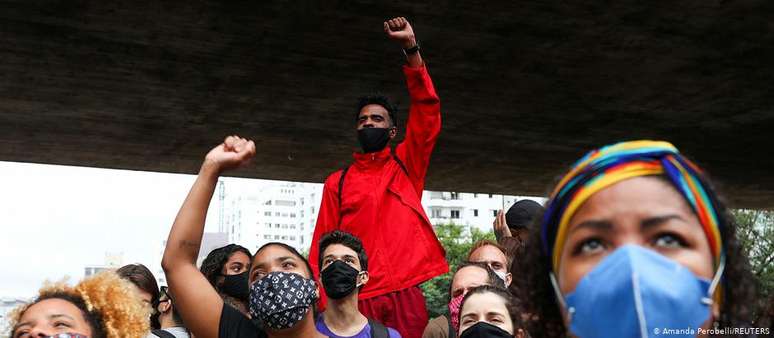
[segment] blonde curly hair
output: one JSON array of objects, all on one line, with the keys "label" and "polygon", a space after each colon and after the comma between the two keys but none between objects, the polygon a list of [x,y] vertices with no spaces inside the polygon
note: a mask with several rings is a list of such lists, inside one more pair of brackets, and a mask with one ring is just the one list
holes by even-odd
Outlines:
[{"label": "blonde curly hair", "polygon": [[93,338],[140,338],[145,336],[149,331],[150,308],[140,300],[136,287],[129,282],[121,278],[115,273],[111,271],[106,271],[84,279],[74,286],[70,286],[63,280],[53,283],[46,281],[40,290],[37,297],[33,302],[21,306],[12,311],[10,318],[9,335],[14,335],[13,331],[24,313],[29,307],[43,300],[56,298],[69,301],[84,312],[85,319],[93,328]]}]

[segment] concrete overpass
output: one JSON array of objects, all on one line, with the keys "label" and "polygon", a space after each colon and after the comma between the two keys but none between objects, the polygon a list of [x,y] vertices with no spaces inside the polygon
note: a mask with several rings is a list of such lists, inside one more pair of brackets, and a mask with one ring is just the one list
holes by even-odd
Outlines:
[{"label": "concrete overpass", "polygon": [[227,134],[238,133],[255,139],[259,148],[255,167],[236,173],[246,177],[321,182],[329,172],[346,164],[355,145],[353,104],[356,96],[379,90],[400,100],[404,119],[408,101],[399,67],[403,59],[399,49],[382,35],[381,22],[390,16],[405,15],[413,22],[443,104],[444,128],[431,164],[427,189],[518,194],[543,194],[557,174],[588,149],[613,141],[638,138],[669,139],[709,171],[735,206],[774,208],[774,160],[772,156],[774,117],[774,2],[768,0],[651,2],[629,1],[437,1],[433,2],[307,1],[130,1],[21,1],[0,2],[0,160],[188,173],[195,173],[204,153]]}]

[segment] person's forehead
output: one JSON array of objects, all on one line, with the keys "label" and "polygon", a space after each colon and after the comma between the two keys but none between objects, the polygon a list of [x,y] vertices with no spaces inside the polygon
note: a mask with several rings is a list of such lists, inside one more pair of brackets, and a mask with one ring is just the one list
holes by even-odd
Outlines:
[{"label": "person's forehead", "polygon": [[378,104],[369,104],[367,105],[362,107],[359,114],[361,116],[365,114],[374,115],[374,114],[383,116],[389,113],[388,112],[383,106],[382,106]]},{"label": "person's forehead", "polygon": [[[570,220],[570,228],[588,219],[597,220],[612,221],[624,217],[631,219],[643,219],[654,216],[672,214],[681,215],[685,219],[699,225],[698,219],[684,198],[668,183],[655,177],[636,177],[612,184],[589,197],[579,208]],[[621,225],[616,222],[611,222],[615,225]]]},{"label": "person's forehead", "polygon": [[505,301],[499,296],[490,292],[485,292],[483,293],[477,293],[469,296],[463,305],[461,312],[462,316],[468,313],[474,313],[483,314],[495,312],[503,314],[508,314],[507,309],[505,305]]},{"label": "person's forehead", "polygon": [[471,255],[471,261],[491,261],[506,262],[506,258],[504,253],[498,248],[492,245],[485,245],[475,250]]},{"label": "person's forehead", "polygon": [[229,257],[227,261],[227,263],[238,262],[245,264],[249,264],[250,262],[250,258],[248,255],[241,251],[234,251]]},{"label": "person's forehead", "polygon": [[322,257],[326,257],[330,255],[337,257],[341,257],[349,255],[357,258],[357,252],[350,248],[344,245],[336,243],[338,244],[331,244],[325,248]]},{"label": "person's forehead", "polygon": [[285,248],[279,245],[271,245],[266,247],[265,247],[254,256],[253,261],[253,265],[255,266],[276,264],[279,261],[285,258],[289,257],[297,260],[297,258],[292,252]]},{"label": "person's forehead", "polygon": [[478,285],[486,284],[488,281],[488,272],[482,268],[477,266],[467,266],[459,270],[454,276],[452,281],[453,289],[468,287],[475,284]]},{"label": "person's forehead", "polygon": [[45,318],[54,315],[58,315],[62,314],[77,318],[76,316],[80,316],[80,310],[73,304],[65,300],[57,298],[52,298],[41,301],[29,307],[21,317],[22,321],[26,318]]}]

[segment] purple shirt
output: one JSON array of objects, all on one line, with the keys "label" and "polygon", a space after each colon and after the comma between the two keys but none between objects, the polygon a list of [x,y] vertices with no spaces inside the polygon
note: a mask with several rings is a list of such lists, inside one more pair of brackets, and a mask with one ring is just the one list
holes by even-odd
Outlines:
[{"label": "purple shirt", "polygon": [[[354,335],[349,337],[339,336],[331,332],[328,328],[323,319],[322,315],[317,318],[316,324],[316,329],[321,333],[332,338],[371,338],[371,329],[369,324],[367,322],[361,331]],[[388,332],[390,338],[402,338],[400,334],[395,330],[391,328],[387,328]]]}]

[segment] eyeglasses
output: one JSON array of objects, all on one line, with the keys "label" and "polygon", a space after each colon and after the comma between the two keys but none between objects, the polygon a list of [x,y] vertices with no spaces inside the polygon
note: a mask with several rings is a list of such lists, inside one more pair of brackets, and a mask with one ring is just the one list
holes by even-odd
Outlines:
[{"label": "eyeglasses", "polygon": [[79,334],[71,333],[61,333],[57,334],[45,337],[46,338],[88,338],[87,336]]}]

